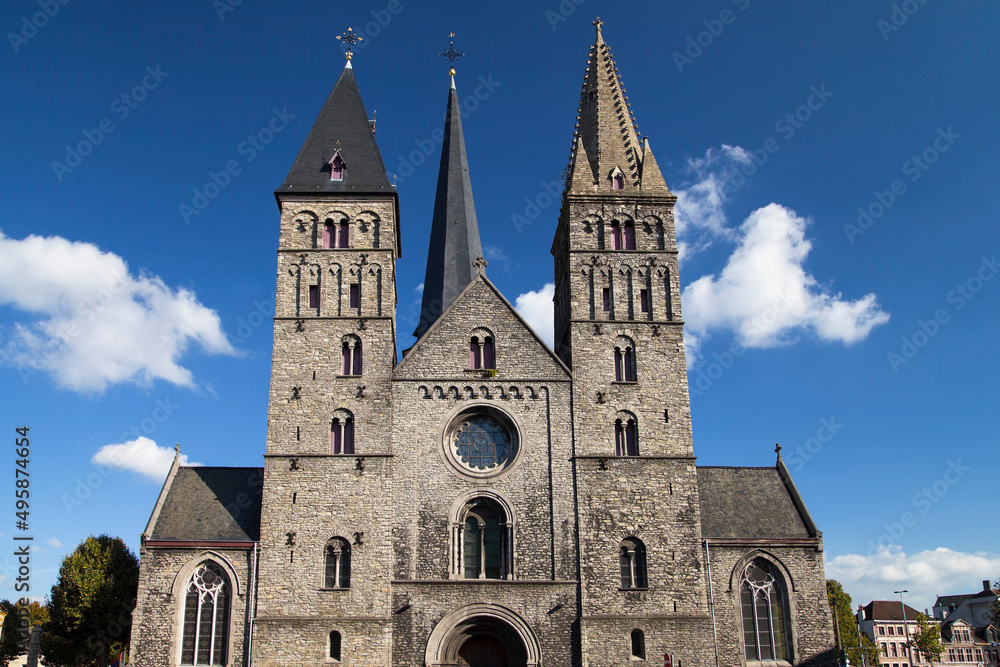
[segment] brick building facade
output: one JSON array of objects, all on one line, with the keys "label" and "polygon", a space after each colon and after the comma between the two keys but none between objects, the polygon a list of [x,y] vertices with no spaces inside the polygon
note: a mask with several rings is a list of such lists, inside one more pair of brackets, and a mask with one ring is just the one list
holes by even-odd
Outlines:
[{"label": "brick building facade", "polygon": [[555,351],[547,347],[485,275],[454,76],[449,98],[417,343],[397,358],[395,259],[400,257],[398,196],[386,173],[349,60],[276,197],[280,208],[276,309],[267,441],[263,468],[182,468],[175,460],[142,538],[140,584],[130,656],[135,667],[224,664],[267,667],[488,665],[539,666],[662,664],[665,652],[683,667],[766,664],[833,665],[833,637],[822,562],[822,539],[780,458],[773,468],[698,468],[693,451],[673,202],[647,140],[640,141],[619,76],[598,22],[580,100],[580,111],[555,240]]}]

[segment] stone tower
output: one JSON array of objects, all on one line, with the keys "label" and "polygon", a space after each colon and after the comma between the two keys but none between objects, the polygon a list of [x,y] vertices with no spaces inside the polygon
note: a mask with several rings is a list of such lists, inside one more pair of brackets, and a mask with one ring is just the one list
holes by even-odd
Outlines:
[{"label": "stone tower", "polygon": [[[400,255],[397,192],[389,181],[349,60],[276,196],[281,211],[274,341],[260,538],[260,576],[254,653],[268,660],[303,660],[316,653],[315,642],[327,640],[331,617],[352,629],[351,635],[367,637],[362,653],[353,657],[388,664],[388,633],[391,537],[388,523],[370,521],[370,509],[391,503],[390,445],[391,435],[389,376],[395,363],[395,261]],[[340,585],[350,574],[336,568],[318,579],[330,550],[364,577],[352,577],[350,587]]]},{"label": "stone tower", "polygon": [[[676,200],[665,183],[647,140],[640,141],[624,87],[598,21],[596,39],[587,64],[562,209],[552,250],[555,260],[555,349],[573,371],[573,421],[580,535],[581,633],[592,664],[610,664],[620,656],[620,638],[638,626],[649,636],[671,637],[670,643],[689,652],[711,632],[702,560],[698,487],[693,450],[680,303],[680,290],[673,206]],[[632,569],[646,560],[647,575],[638,581]],[[622,580],[621,590],[608,589],[608,580]],[[621,563],[605,557],[621,549]]]}]

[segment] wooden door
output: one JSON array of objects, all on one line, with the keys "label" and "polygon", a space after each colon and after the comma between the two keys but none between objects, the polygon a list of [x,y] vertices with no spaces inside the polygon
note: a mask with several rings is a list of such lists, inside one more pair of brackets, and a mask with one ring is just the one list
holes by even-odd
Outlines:
[{"label": "wooden door", "polygon": [[476,635],[467,640],[458,651],[458,666],[463,667],[508,667],[507,653],[506,648],[500,641],[490,635]]}]

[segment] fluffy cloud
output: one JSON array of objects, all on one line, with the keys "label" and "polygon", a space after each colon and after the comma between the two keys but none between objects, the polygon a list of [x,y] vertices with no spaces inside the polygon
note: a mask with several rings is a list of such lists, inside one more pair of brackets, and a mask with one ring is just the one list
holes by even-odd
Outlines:
[{"label": "fluffy cloud", "polygon": [[51,537],[46,540],[46,543],[53,548],[59,548],[63,546],[63,544],[57,538]]},{"label": "fluffy cloud", "polygon": [[550,347],[554,347],[554,311],[553,307],[554,283],[548,283],[539,290],[523,293],[516,298],[515,307],[520,314],[535,331]]},{"label": "fluffy cloud", "polygon": [[177,363],[193,341],[210,354],[234,354],[215,311],[200,304],[194,293],[184,288],[170,289],[158,276],[132,275],[123,259],[92,244],[55,237],[30,236],[20,241],[0,235],[0,305],[9,305],[36,318],[30,323],[15,323],[0,345],[0,362],[19,367],[25,378],[37,371],[50,372],[59,387],[79,392],[101,392],[112,384],[131,383],[146,385],[159,378],[189,388],[195,383],[191,372]]},{"label": "fluffy cloud", "polygon": [[786,208],[774,203],[753,212],[739,228],[736,247],[720,274],[703,276],[684,288],[683,303],[689,352],[696,353],[701,342],[712,330],[727,329],[735,332],[740,343],[746,347],[770,347],[792,342],[803,332],[812,332],[823,340],[850,344],[866,338],[872,328],[889,321],[889,315],[880,309],[875,295],[870,293],[856,300],[846,300],[822,286],[802,267],[812,246],[804,234],[809,221]]},{"label": "fluffy cloud", "polygon": [[855,604],[865,604],[872,600],[891,600],[899,598],[893,595],[894,590],[906,589],[905,603],[917,609],[930,608],[938,595],[974,593],[980,590],[982,580],[995,581],[1000,568],[1000,555],[985,552],[964,553],[941,547],[908,556],[898,545],[887,547],[879,546],[877,552],[866,555],[846,554],[835,557],[825,565],[827,578],[839,580],[851,595]]},{"label": "fluffy cloud", "polygon": [[742,166],[750,164],[751,160],[749,152],[738,146],[724,145],[718,149],[710,148],[703,158],[688,159],[685,169],[686,173],[694,178],[693,182],[676,190],[675,212],[679,251],[681,260],[710,246],[716,239],[732,239],[734,232],[729,226],[723,207],[732,188],[733,174]]},{"label": "fluffy cloud", "polygon": [[[106,465],[119,470],[129,470],[145,476],[154,481],[162,482],[169,470],[175,454],[172,448],[160,447],[151,439],[141,436],[135,440],[120,444],[110,444],[103,447],[95,453],[91,460],[94,465]],[[199,463],[190,463],[186,455],[181,454],[180,461],[182,465],[202,465]]]}]

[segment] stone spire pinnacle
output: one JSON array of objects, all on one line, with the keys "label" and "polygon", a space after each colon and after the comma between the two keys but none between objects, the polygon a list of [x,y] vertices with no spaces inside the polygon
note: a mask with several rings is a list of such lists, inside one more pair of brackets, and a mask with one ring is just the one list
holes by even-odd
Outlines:
[{"label": "stone spire pinnacle", "polygon": [[[591,182],[585,191],[605,193],[620,190],[624,195],[653,194],[669,193],[646,142],[641,142],[625,89],[610,49],[604,41],[602,30],[603,23],[599,17],[594,23],[596,32],[595,42],[590,51],[581,97],[569,171],[573,176],[572,181],[567,183],[571,191],[583,192],[581,172],[585,160],[589,165]],[[647,158],[654,164],[644,180],[643,163]]]},{"label": "stone spire pinnacle", "polygon": [[414,334],[419,339],[484,267],[478,224],[473,197],[457,90],[454,84],[454,69],[452,69],[438,181],[433,214],[429,251],[422,298],[421,318]]}]

